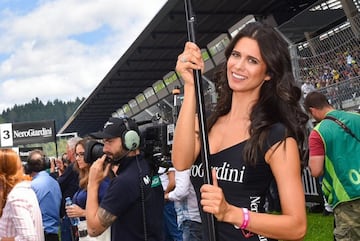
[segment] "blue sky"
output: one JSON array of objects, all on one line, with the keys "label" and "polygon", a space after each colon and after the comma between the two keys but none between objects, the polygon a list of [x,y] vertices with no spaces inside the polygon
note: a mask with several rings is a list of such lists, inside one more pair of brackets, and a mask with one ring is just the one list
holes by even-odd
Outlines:
[{"label": "blue sky", "polygon": [[73,100],[77,97],[87,97],[91,93],[126,50],[138,36],[166,2],[166,0],[31,0],[0,0],[0,113],[7,108],[11,107],[15,104],[21,105],[29,102],[36,97],[45,102],[57,99],[66,101]]}]

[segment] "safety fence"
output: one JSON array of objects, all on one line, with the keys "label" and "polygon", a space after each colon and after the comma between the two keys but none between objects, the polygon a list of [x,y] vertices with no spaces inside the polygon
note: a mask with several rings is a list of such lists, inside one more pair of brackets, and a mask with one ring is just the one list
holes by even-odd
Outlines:
[{"label": "safety fence", "polygon": [[[290,51],[293,63],[294,75],[302,89],[304,96],[310,91],[316,90],[321,92],[326,95],[330,103],[337,109],[352,110],[358,109],[360,105],[360,43],[359,39],[360,21],[360,13],[349,21],[347,21],[320,35],[312,38],[307,41],[291,46]],[[312,203],[319,203],[323,204],[323,198],[320,184],[317,178],[312,177],[309,169],[307,166],[303,171],[302,179],[306,201]]]},{"label": "safety fence", "polygon": [[292,54],[294,74],[300,85],[304,86],[302,89],[308,91],[305,86],[311,84],[311,89],[320,91],[326,95],[335,108],[349,110],[357,108],[360,104],[360,43],[359,39],[360,27],[360,14],[358,14],[349,21],[347,21],[320,35],[312,38],[307,41],[291,46]]},{"label": "safety fence", "polygon": [[321,187],[318,179],[311,176],[310,169],[307,167],[303,169],[302,178],[302,180],[304,191],[306,202],[313,203],[318,203],[323,204],[324,200],[323,199]]}]

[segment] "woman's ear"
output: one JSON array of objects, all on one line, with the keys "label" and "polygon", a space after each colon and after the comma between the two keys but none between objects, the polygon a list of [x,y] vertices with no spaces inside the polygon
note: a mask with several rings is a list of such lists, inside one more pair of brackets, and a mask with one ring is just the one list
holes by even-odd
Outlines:
[{"label": "woman's ear", "polygon": [[273,73],[272,72],[268,72],[265,76],[264,81],[268,81],[272,79],[273,77]]}]

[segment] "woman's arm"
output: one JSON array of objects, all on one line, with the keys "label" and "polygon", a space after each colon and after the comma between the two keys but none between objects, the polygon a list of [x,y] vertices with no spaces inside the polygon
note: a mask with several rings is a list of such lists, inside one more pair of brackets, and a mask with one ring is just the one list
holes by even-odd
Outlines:
[{"label": "woman's arm", "polygon": [[176,71],[180,74],[184,81],[184,98],[177,121],[174,136],[174,140],[172,150],[172,159],[174,167],[178,170],[184,170],[190,168],[194,161],[200,150],[200,146],[198,136],[196,132],[198,129],[196,119],[196,101],[194,81],[193,70],[196,69],[203,69],[204,63],[202,59],[200,49],[193,43],[188,42],[185,46],[184,52],[179,55],[176,67]]},{"label": "woman's arm", "polygon": [[[306,233],[306,215],[305,196],[301,176],[301,168],[300,159],[297,142],[294,138],[288,138],[277,147],[277,143],[272,146],[266,153],[265,158],[270,166],[277,184],[280,199],[282,214],[280,215],[270,215],[263,219],[267,223],[266,228],[262,229],[260,225],[263,225],[262,220],[254,218],[254,222],[253,223],[255,227],[252,231],[257,232],[261,231],[266,236],[273,237],[285,240],[303,240]],[[258,214],[254,214],[255,217]]]}]

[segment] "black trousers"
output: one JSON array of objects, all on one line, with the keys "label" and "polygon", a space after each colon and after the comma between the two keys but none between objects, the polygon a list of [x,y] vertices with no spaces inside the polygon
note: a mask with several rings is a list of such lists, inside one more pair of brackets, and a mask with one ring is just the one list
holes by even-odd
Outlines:
[{"label": "black trousers", "polygon": [[53,233],[49,233],[45,232],[44,231],[45,241],[59,241],[59,239],[58,234]]}]

